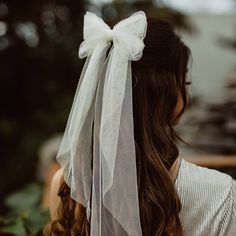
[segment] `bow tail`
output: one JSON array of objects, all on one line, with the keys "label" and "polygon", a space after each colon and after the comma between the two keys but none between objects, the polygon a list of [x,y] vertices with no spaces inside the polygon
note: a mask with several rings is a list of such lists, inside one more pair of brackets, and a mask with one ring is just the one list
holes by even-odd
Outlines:
[{"label": "bow tail", "polygon": [[[133,124],[132,101],[132,90],[131,63],[127,58],[117,54],[116,48],[114,48],[109,55],[110,58],[106,64],[101,78],[106,78],[100,81],[96,104],[95,123],[94,157],[93,194],[92,199],[93,209],[91,225],[93,225],[91,235],[96,236],[106,236],[110,235],[119,236],[138,236],[142,235],[139,214],[139,209],[137,184],[136,163]],[[128,172],[132,169],[132,173]]]},{"label": "bow tail", "polygon": [[91,190],[92,176],[91,163],[92,157],[91,153],[92,147],[92,129],[94,118],[94,108],[95,96],[97,87],[101,72],[101,69],[105,60],[107,50],[110,45],[98,45],[94,50],[91,56],[87,58],[82,72],[80,77],[79,82],[70,113],[65,132],[57,156],[58,162],[64,167],[63,172],[64,180],[70,187],[70,196],[76,201],[82,204],[87,210],[87,218],[89,221],[90,213],[90,204]]}]

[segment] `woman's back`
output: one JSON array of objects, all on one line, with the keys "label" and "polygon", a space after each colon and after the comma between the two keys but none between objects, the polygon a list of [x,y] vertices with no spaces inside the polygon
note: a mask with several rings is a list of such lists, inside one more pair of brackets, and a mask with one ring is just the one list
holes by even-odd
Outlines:
[{"label": "woman's back", "polygon": [[[188,104],[187,86],[191,83],[187,75],[190,50],[167,22],[151,18],[146,19],[144,12],[139,12],[117,25],[118,29],[126,26],[124,32],[120,33],[115,28],[111,29],[99,18],[91,13],[86,14],[84,27],[86,35],[80,54],[88,57],[80,79],[81,85],[77,91],[57,158],[64,170],[64,181],[60,186],[55,183],[52,187],[59,186],[59,195],[62,201],[60,206],[52,207],[58,202],[53,200],[51,204],[51,209],[60,209],[60,215],[49,226],[47,235],[59,235],[59,229],[63,235],[124,236],[145,236],[149,235],[168,236],[195,236],[236,235],[234,227],[235,216],[233,212],[233,178],[219,172],[196,166],[183,160],[180,168],[179,175],[175,183],[170,175],[170,170],[179,155],[178,147],[176,142],[179,138],[174,129]],[[93,34],[98,24],[102,30],[99,35]],[[81,206],[75,215],[77,203]],[[133,50],[133,46],[139,46],[139,50]],[[134,34],[130,35],[130,29]]]},{"label": "woman's back", "polygon": [[218,171],[198,166],[183,159],[182,158],[177,178],[175,184],[176,189],[182,204],[182,209],[180,213],[180,219],[183,226],[185,235],[190,236],[230,236],[236,236],[236,208],[235,204],[236,200],[236,181],[231,178],[230,176]]}]

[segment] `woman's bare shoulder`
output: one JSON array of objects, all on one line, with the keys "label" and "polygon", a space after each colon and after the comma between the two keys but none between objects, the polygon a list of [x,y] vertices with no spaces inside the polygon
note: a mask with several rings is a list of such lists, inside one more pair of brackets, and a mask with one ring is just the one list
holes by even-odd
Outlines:
[{"label": "woman's bare shoulder", "polygon": [[57,219],[57,211],[59,204],[60,200],[60,196],[59,198],[58,194],[61,182],[63,175],[63,169],[61,168],[57,170],[53,176],[52,179],[50,187],[50,194],[49,198],[50,204],[49,206],[51,219],[53,220]]}]

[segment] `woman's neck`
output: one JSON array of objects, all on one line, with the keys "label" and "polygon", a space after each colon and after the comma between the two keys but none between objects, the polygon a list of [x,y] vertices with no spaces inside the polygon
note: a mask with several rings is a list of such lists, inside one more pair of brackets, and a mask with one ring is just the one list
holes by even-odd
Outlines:
[{"label": "woman's neck", "polygon": [[175,161],[171,167],[169,171],[170,176],[173,182],[175,182],[175,181],[177,178],[180,165],[181,161],[182,160],[178,157]]}]

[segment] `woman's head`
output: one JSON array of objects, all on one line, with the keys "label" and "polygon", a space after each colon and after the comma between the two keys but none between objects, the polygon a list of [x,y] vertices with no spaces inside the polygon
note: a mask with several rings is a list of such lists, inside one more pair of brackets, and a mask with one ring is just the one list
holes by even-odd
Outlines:
[{"label": "woman's head", "polygon": [[[190,52],[189,48],[182,42],[179,36],[175,34],[171,26],[167,22],[155,19],[149,18],[147,32],[144,42],[145,46],[142,58],[138,61],[132,62],[134,97],[136,96],[136,91],[139,98],[147,98],[148,105],[154,117],[156,117],[158,122],[162,122],[162,125],[172,125],[176,123],[176,119],[181,115],[185,108],[187,103],[186,80],[187,65],[189,60]],[[177,112],[176,107],[178,102],[179,112]],[[141,94],[146,96],[140,96]]]}]

